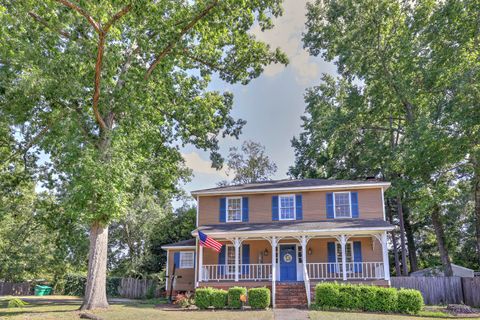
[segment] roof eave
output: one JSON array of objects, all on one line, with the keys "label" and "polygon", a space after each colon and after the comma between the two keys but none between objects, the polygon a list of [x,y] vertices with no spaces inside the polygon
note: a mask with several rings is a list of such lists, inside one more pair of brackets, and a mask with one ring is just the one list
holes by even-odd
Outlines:
[{"label": "roof eave", "polygon": [[353,184],[322,186],[301,187],[279,188],[260,189],[240,190],[217,190],[207,191],[209,190],[201,191],[203,190],[192,191],[191,194],[194,197],[198,196],[213,195],[226,195],[241,194],[270,193],[274,193],[294,191],[298,192],[307,191],[338,190],[345,190],[354,188],[357,189],[368,189],[383,188],[385,192],[385,190],[391,186],[391,182],[377,182],[379,183],[357,184]]},{"label": "roof eave", "polygon": [[168,246],[161,246],[161,249],[165,250],[180,249],[178,250],[183,249],[194,249],[197,247],[193,246],[170,246],[166,245]]}]

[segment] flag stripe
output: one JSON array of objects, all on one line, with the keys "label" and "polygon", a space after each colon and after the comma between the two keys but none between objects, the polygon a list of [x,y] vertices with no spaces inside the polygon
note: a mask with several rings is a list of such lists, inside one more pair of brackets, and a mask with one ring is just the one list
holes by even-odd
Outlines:
[{"label": "flag stripe", "polygon": [[210,237],[209,237],[205,234],[199,231],[198,233],[199,235],[200,245],[204,246],[205,247],[211,248],[218,252],[220,252],[222,247],[222,244],[219,242]]}]

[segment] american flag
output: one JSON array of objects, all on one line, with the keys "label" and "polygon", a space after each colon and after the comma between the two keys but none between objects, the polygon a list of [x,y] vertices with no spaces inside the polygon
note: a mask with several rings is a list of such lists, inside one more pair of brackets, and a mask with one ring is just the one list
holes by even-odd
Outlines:
[{"label": "american flag", "polygon": [[211,248],[218,252],[220,252],[222,247],[222,244],[219,242],[208,236],[202,232],[200,231],[198,231],[199,239],[200,241],[200,245],[205,246],[203,247]]}]

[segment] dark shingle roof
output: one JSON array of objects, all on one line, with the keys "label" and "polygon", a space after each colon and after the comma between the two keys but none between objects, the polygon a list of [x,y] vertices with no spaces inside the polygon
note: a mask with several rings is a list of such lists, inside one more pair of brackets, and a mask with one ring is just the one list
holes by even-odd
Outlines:
[{"label": "dark shingle roof", "polygon": [[185,240],[174,243],[164,245],[162,248],[165,247],[181,247],[190,246],[194,246],[196,245],[196,241],[193,237],[192,239]]},{"label": "dark shingle roof", "polygon": [[338,187],[352,185],[369,185],[383,183],[388,184],[388,183],[375,180],[344,180],[322,179],[299,179],[295,180],[291,179],[285,179],[281,180],[276,180],[254,183],[234,185],[228,186],[197,190],[192,192],[192,194],[207,193],[211,193],[215,192],[222,193],[226,193],[238,191],[267,191],[271,189],[307,188],[336,186]]},{"label": "dark shingle roof", "polygon": [[200,230],[205,233],[244,232],[273,232],[280,231],[285,232],[292,231],[290,232],[300,231],[300,232],[313,230],[320,231],[348,229],[354,229],[358,228],[363,229],[381,229],[388,230],[393,227],[391,224],[383,220],[377,219],[335,219],[337,220],[315,221],[295,221],[283,222],[261,223],[232,223],[226,224],[206,225],[202,226],[195,230]]}]

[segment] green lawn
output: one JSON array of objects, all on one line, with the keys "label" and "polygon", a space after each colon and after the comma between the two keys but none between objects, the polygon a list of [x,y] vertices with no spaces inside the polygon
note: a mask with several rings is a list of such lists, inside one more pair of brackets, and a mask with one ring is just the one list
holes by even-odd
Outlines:
[{"label": "green lawn", "polygon": [[[140,320],[175,320],[179,319],[198,320],[219,320],[224,319],[241,320],[246,319],[273,320],[273,311],[173,311],[166,311],[155,308],[155,305],[139,301],[116,304],[112,304],[108,310],[104,310],[92,312],[99,315],[106,320],[125,320],[129,319]],[[19,308],[7,308],[0,304],[0,320],[38,319],[47,320],[64,320],[79,319],[79,303],[70,301],[67,299],[63,302],[56,302],[52,304],[45,303],[41,299],[25,307]]]},{"label": "green lawn", "polygon": [[[399,315],[387,314],[358,313],[348,312],[338,312],[316,311],[312,311],[308,314],[311,320],[373,320],[426,320],[430,319],[431,320],[446,319],[446,317],[440,317],[439,318],[440,314],[431,312],[432,313],[425,312],[421,314],[422,316]],[[447,319],[466,320],[462,318],[452,317],[448,317]],[[435,317],[430,317],[427,315],[435,315]],[[472,318],[467,318],[467,319],[471,320]],[[474,318],[472,319],[480,319],[478,318]]]}]

